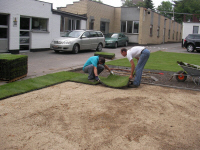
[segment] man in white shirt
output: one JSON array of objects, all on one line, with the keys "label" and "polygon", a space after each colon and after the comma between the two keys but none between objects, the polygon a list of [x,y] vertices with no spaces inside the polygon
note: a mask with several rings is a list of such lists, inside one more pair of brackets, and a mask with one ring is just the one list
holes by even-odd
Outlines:
[{"label": "man in white shirt", "polygon": [[[133,74],[135,70],[135,78],[133,82],[134,83],[129,86],[135,88],[140,86],[141,79],[142,75],[143,69],[146,63],[149,58],[150,54],[150,51],[144,47],[142,46],[135,46],[128,50],[126,48],[122,48],[121,51],[122,56],[127,57],[127,58],[131,64],[131,74],[129,78],[130,79],[134,78],[133,77]],[[137,63],[136,68],[133,60],[133,58],[137,59]]]}]

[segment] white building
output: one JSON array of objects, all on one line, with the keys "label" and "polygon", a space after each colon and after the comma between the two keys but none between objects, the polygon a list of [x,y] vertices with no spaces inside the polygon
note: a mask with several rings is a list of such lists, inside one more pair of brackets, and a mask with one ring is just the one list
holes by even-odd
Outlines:
[{"label": "white building", "polygon": [[74,29],[74,20],[79,20],[79,28],[86,28],[86,17],[68,13],[64,12],[60,12],[52,9],[52,4],[35,0],[0,0],[0,53],[3,52],[19,53],[20,50],[28,50],[33,51],[49,49],[50,47],[50,43],[52,39],[60,36],[61,28],[61,16],[68,17],[70,21],[71,25],[67,30]]}]

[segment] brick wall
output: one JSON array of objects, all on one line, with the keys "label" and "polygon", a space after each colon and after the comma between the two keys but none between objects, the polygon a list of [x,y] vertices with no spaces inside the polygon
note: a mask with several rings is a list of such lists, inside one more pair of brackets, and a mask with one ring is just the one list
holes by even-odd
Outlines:
[{"label": "brick wall", "polygon": [[[138,43],[141,44],[160,44],[164,42],[181,42],[180,35],[182,32],[181,28],[181,24],[175,22],[168,18],[163,17],[165,16],[160,15],[160,32],[159,36],[157,36],[158,22],[159,14],[154,12],[153,23],[153,33],[154,34],[150,35],[151,17],[151,13],[152,13],[151,11],[149,15],[147,10],[146,12],[145,9],[146,8],[140,8],[140,19],[139,32],[139,36]],[[170,38],[168,38],[168,34],[170,28]],[[164,24],[166,18],[166,28],[163,27],[165,27]],[[177,34],[178,32],[178,39],[176,38]],[[165,38],[164,35],[164,29],[165,31]],[[174,34],[174,39],[173,36],[173,32]],[[171,21],[171,25],[170,23]],[[178,29],[177,27],[178,25]]]},{"label": "brick wall", "polygon": [[78,1],[80,2],[75,2],[72,4],[70,4],[65,7],[60,7],[59,10],[68,12],[81,15],[83,14],[87,14],[87,5],[88,1]]},{"label": "brick wall", "polygon": [[[97,3],[98,2],[89,1],[88,4],[88,13],[87,15],[88,17],[93,16],[95,20],[94,23],[94,29],[96,30],[100,30],[100,25],[101,19],[105,19],[109,20],[109,32],[114,32],[114,27],[115,19],[114,21],[115,17],[114,19],[115,13],[115,8],[111,6],[103,4]],[[88,25],[89,28],[89,19],[87,23]]]}]

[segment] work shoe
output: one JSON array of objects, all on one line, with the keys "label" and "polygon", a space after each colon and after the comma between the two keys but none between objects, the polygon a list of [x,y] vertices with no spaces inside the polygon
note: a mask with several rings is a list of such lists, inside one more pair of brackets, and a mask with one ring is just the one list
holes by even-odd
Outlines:
[{"label": "work shoe", "polygon": [[140,86],[133,85],[135,84],[130,84],[129,87],[134,88],[138,88]]},{"label": "work shoe", "polygon": [[88,81],[93,82],[95,81],[94,78],[89,79],[88,77]]}]

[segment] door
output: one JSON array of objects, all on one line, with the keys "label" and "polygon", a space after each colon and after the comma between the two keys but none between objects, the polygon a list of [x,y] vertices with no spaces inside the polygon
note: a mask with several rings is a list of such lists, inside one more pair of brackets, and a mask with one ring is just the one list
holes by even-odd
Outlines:
[{"label": "door", "polygon": [[20,46],[19,44],[20,50],[30,50],[30,18],[22,17],[20,19]]},{"label": "door", "polygon": [[195,39],[193,40],[195,40],[195,44],[197,49],[200,49],[200,35],[195,35]]},{"label": "door", "polygon": [[121,46],[125,45],[126,41],[125,35],[121,34],[119,34],[118,41],[118,45]]},{"label": "door", "polygon": [[98,42],[98,36],[96,32],[95,31],[91,31],[90,34],[90,49],[96,49],[99,43]]},{"label": "door", "polygon": [[9,39],[8,34],[9,36],[8,31],[9,31],[8,28],[9,30],[8,25],[9,24],[8,21],[9,15],[4,14],[0,14],[0,52],[7,52],[8,50],[8,37]]},{"label": "door", "polygon": [[80,50],[85,49],[90,49],[90,43],[89,32],[86,32],[82,35],[81,40]]}]

